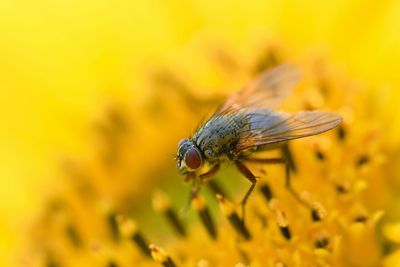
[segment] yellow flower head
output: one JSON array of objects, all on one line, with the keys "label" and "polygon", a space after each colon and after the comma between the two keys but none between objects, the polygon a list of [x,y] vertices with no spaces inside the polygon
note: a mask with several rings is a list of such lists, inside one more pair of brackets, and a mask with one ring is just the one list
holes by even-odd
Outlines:
[{"label": "yellow flower head", "polygon": [[[6,199],[16,199],[14,206],[6,207],[5,216],[18,213],[24,219],[0,222],[6,240],[11,239],[10,228],[19,235],[18,266],[252,266],[376,266],[395,267],[400,261],[398,195],[399,126],[398,93],[389,87],[398,88],[399,39],[397,33],[400,5],[396,3],[355,1],[326,3],[315,1],[241,1],[149,2],[47,1],[37,3],[3,3],[0,9],[2,25],[14,25],[1,33],[0,54],[2,59],[0,85],[4,89],[0,98],[0,113],[7,115],[2,120],[1,139],[4,184],[1,194]],[[344,120],[336,130],[320,135],[291,142],[280,150],[264,152],[266,157],[285,157],[289,165],[293,188],[289,190],[285,182],[285,169],[281,164],[265,165],[254,162],[248,166],[257,177],[257,185],[247,204],[245,222],[239,203],[250,184],[233,168],[226,166],[211,180],[203,184],[199,194],[193,198],[189,211],[185,206],[190,190],[178,173],[173,158],[178,140],[186,136],[228,96],[264,70],[285,63],[293,63],[303,71],[302,82],[281,108],[290,111],[322,109],[337,112]],[[58,150],[55,171],[47,171],[49,154],[53,155]],[[37,179],[44,171],[51,179]],[[29,186],[23,187],[21,181],[28,181]]]},{"label": "yellow flower head", "polygon": [[[69,165],[67,174],[74,180],[69,193],[58,193],[34,231],[40,234],[36,240],[47,240],[39,250],[44,254],[47,262],[71,265],[94,261],[99,258],[86,250],[89,243],[94,241],[102,248],[95,250],[105,264],[116,266],[133,263],[139,266],[249,266],[374,266],[382,263],[382,249],[388,241],[379,238],[378,224],[384,214],[386,199],[380,198],[390,191],[381,177],[387,176],[388,156],[391,151],[379,121],[365,116],[366,112],[373,112],[358,104],[365,99],[367,91],[344,76],[338,74],[326,64],[320,64],[317,72],[313,66],[300,61],[300,65],[305,71],[305,77],[300,88],[287,103],[288,108],[307,109],[322,108],[336,110],[344,117],[343,125],[330,133],[293,142],[279,151],[265,152],[269,156],[284,155],[290,163],[295,195],[285,187],[283,166],[277,164],[265,166],[256,162],[249,165],[258,178],[257,192],[250,196],[245,223],[237,204],[242,187],[247,187],[246,181],[229,168],[203,186],[203,193],[193,199],[191,215],[198,213],[198,221],[179,212],[176,205],[189,193],[188,188],[176,189],[176,183],[161,185],[165,190],[155,189],[152,194],[153,214],[140,208],[141,204],[129,201],[132,190],[151,188],[145,181],[134,180],[137,187],[130,189],[112,185],[109,181],[119,181],[126,186],[129,181],[130,166],[141,156],[134,154],[125,154],[124,142],[128,143],[137,135],[146,134],[146,129],[133,133],[127,132],[122,119],[130,121],[127,112],[117,116],[114,108],[106,114],[102,132],[115,133],[100,142],[100,148],[107,147],[109,161],[101,158],[77,165]],[[157,176],[177,178],[167,169],[157,169]],[[139,194],[145,196],[140,203],[148,203],[147,190]],[[386,233],[395,233],[395,226],[386,226]],[[123,217],[120,213],[134,217],[138,222]],[[154,241],[163,244],[163,248],[150,244]],[[181,100],[189,101],[196,96],[188,92],[191,98]],[[269,61],[269,66],[280,63]],[[346,85],[348,90],[338,90]],[[389,234],[395,241],[395,234]],[[149,209],[150,204],[142,204]]]}]

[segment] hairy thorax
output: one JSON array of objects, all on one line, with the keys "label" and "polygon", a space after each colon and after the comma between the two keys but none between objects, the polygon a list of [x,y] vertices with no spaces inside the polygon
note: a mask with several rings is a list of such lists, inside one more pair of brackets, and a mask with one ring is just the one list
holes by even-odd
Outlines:
[{"label": "hairy thorax", "polygon": [[199,148],[209,162],[231,160],[234,155],[235,148],[240,139],[244,127],[249,126],[244,121],[231,115],[222,115],[212,119],[194,134],[193,138]]}]

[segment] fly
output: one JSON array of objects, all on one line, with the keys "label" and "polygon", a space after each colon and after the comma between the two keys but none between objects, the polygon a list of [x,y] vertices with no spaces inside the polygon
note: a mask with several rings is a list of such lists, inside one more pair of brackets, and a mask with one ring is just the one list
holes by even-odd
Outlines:
[{"label": "fly", "polygon": [[[217,173],[221,163],[231,162],[235,164],[237,168],[252,184],[241,201],[242,209],[242,217],[244,219],[245,205],[257,182],[256,178],[246,165],[247,161],[264,164],[284,164],[286,168],[286,185],[290,192],[299,200],[298,196],[291,188],[289,167],[284,158],[256,158],[252,156],[260,151],[279,147],[287,141],[319,134],[332,129],[339,125],[342,119],[336,113],[320,111],[299,111],[297,114],[274,110],[284,99],[290,95],[300,78],[300,71],[292,65],[282,65],[261,74],[241,90],[227,99],[214,113],[208,120],[197,129],[191,137],[181,140],[178,145],[177,161],[177,167],[180,173],[185,176],[186,181],[193,180],[193,185],[190,200],[197,194],[203,181],[210,178]],[[204,165],[210,166],[208,171],[201,173]]]}]

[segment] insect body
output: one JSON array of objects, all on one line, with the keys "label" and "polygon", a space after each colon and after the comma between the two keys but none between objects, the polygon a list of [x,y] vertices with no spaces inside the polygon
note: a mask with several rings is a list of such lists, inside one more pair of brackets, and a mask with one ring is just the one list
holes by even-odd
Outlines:
[{"label": "insect body", "polygon": [[[283,158],[266,159],[254,158],[253,154],[259,151],[274,148],[290,140],[318,134],[329,130],[337,126],[341,121],[341,117],[335,113],[319,111],[301,111],[293,114],[274,110],[291,92],[292,88],[296,85],[300,77],[300,73],[295,67],[288,65],[282,65],[269,71],[262,73],[259,77],[244,88],[226,100],[205,123],[196,130],[192,137],[181,140],[178,146],[177,166],[181,174],[186,175],[186,180],[193,180],[197,182],[209,178],[217,172],[220,164],[227,161],[236,163],[238,170],[253,183],[242,200],[243,214],[245,204],[256,183],[256,178],[246,166],[245,161],[264,163],[282,163],[288,166]],[[206,173],[199,173],[205,163],[212,166]],[[288,169],[286,166],[286,184],[290,189],[290,178]],[[192,195],[196,194],[199,189],[198,183],[194,183]]]}]

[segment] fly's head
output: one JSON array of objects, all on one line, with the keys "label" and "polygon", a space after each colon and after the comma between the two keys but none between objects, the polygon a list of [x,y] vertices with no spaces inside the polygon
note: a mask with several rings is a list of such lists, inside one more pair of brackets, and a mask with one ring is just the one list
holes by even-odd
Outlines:
[{"label": "fly's head", "polygon": [[201,167],[203,162],[202,154],[193,141],[189,139],[183,139],[179,142],[178,147],[177,162],[177,169],[178,167],[180,173],[184,175],[187,174],[193,173]]}]

